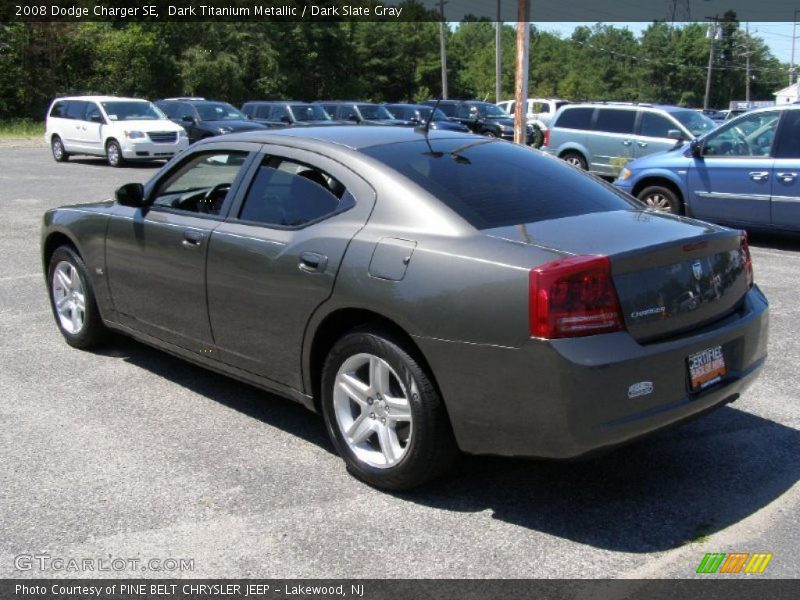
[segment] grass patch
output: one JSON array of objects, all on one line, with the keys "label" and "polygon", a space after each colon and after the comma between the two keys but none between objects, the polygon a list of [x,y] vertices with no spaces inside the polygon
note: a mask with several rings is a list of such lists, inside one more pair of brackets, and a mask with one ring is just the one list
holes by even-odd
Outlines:
[{"label": "grass patch", "polygon": [[711,532],[713,528],[712,524],[708,523],[701,523],[697,525],[691,537],[686,543],[693,544],[702,544],[708,541],[710,537]]},{"label": "grass patch", "polygon": [[0,120],[0,138],[42,138],[44,134],[44,121],[34,121],[30,119],[12,119],[10,120]]}]

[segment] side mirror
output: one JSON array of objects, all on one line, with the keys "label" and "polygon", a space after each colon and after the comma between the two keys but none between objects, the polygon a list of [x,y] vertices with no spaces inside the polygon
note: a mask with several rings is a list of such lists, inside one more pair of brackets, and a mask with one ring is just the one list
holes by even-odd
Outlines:
[{"label": "side mirror", "polygon": [[101,114],[94,114],[90,116],[90,121],[96,123],[104,123],[104,120]]},{"label": "side mirror", "polygon": [[128,183],[118,188],[115,192],[115,199],[120,205],[137,208],[144,206],[144,186],[140,183]]},{"label": "side mirror", "polygon": [[280,120],[281,122],[289,124],[291,123],[291,119],[286,115],[285,115],[280,118]]},{"label": "side mirror", "polygon": [[181,118],[181,121],[188,123],[193,124],[195,123],[195,119],[194,117],[189,115],[186,115]]},{"label": "side mirror", "polygon": [[352,114],[347,117],[348,122],[349,121],[358,123],[360,120],[358,116],[354,114]]},{"label": "side mirror", "polygon": [[670,129],[667,133],[667,137],[671,139],[679,140],[679,141],[684,139],[684,135],[683,134],[680,130],[676,129]]},{"label": "side mirror", "polygon": [[697,139],[693,139],[690,145],[690,149],[691,155],[698,158],[703,156],[703,144]]}]

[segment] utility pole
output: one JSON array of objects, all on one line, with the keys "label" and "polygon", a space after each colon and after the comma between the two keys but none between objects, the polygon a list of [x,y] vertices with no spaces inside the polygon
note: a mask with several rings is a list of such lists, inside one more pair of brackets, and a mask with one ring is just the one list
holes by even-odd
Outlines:
[{"label": "utility pole", "polygon": [[711,47],[710,47],[706,87],[703,108],[705,109],[709,109],[710,96],[713,65],[716,40],[721,37],[721,30],[719,26],[719,19],[718,15],[714,17],[706,17],[706,19],[713,21],[713,24],[709,30],[709,36],[711,39]]},{"label": "utility pole", "polygon": [[527,136],[527,105],[528,83],[529,51],[529,11],[528,0],[518,0],[516,47],[515,105],[514,124],[514,141],[519,144],[525,144]]},{"label": "utility pole", "polygon": [[751,90],[750,59],[754,52],[751,49],[749,34],[749,22],[746,22],[746,50],[743,54],[746,59],[746,94],[745,99],[749,107],[751,99]]},{"label": "utility pole", "polygon": [[440,47],[441,69],[442,92],[441,99],[448,99],[447,63],[445,35],[445,29],[446,25],[444,11],[444,5],[447,3],[446,0],[439,0],[440,18]]},{"label": "utility pole", "polygon": [[796,29],[797,9],[794,10],[793,17],[792,40],[791,60],[789,72],[789,83],[790,87],[793,83],[794,75],[794,63],[795,51],[796,33]]},{"label": "utility pole", "polygon": [[501,17],[501,0],[497,0],[496,29],[496,104],[502,101],[502,47],[501,43],[503,23]]}]

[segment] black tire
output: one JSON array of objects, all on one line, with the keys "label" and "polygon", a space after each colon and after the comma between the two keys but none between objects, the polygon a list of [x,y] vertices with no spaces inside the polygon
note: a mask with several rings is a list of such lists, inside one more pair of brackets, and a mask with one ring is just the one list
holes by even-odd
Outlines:
[{"label": "black tire", "polygon": [[64,162],[68,161],[70,155],[66,151],[64,148],[63,143],[59,136],[56,135],[51,138],[51,150],[53,157],[56,162]]},{"label": "black tire", "polygon": [[584,156],[578,152],[568,151],[561,155],[561,159],[570,164],[574,166],[583,170],[587,170],[588,166],[587,162]]},{"label": "black tire", "polygon": [[636,197],[651,209],[681,215],[684,211],[683,203],[677,194],[671,189],[667,187],[658,185],[653,185],[642,189]]},{"label": "black tire", "polygon": [[121,148],[119,144],[116,140],[112,139],[106,143],[106,156],[108,164],[112,167],[117,168],[124,166],[125,160],[122,154]]},{"label": "black tire", "polygon": [[[342,337],[331,350],[324,364],[321,385],[322,410],[328,434],[350,473],[359,479],[377,488],[394,491],[408,490],[431,480],[447,470],[459,454],[444,405],[434,384],[416,359],[390,333],[377,330],[356,330]],[[394,372],[393,376],[408,390],[417,390],[406,394],[413,425],[403,456],[392,466],[375,467],[358,457],[345,439],[337,418],[334,405],[334,388],[339,370],[347,360],[365,354],[373,355],[385,361]],[[366,442],[379,445],[377,434]]]},{"label": "black tire", "polygon": [[[59,330],[69,345],[77,348],[86,349],[99,345],[108,339],[109,332],[103,323],[97,306],[93,289],[84,262],[74,249],[67,245],[58,247],[51,256],[48,266],[47,287],[51,308]],[[83,324],[77,332],[69,332],[64,326],[59,315],[54,296],[54,277],[56,268],[63,263],[70,263],[80,279],[84,297]]]},{"label": "black tire", "polygon": [[533,125],[533,131],[531,137],[531,146],[536,149],[540,148],[543,144],[544,140],[544,133],[538,125]]}]

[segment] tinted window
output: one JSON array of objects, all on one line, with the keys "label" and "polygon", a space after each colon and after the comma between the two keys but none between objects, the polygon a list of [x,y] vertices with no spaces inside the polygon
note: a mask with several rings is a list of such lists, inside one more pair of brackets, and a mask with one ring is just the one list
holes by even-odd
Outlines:
[{"label": "tinted window", "polygon": [[345,195],[344,186],[331,176],[311,166],[281,158],[271,157],[264,161],[254,179],[239,215],[241,220],[286,227],[297,227],[316,220],[345,207],[344,202],[352,203],[352,197]]},{"label": "tinted window", "polygon": [[796,158],[800,159],[800,110],[791,110],[785,112],[783,121],[780,127],[779,134],[776,144],[774,154],[775,158]]},{"label": "tinted window", "polygon": [[64,101],[59,101],[54,104],[50,113],[50,117],[67,118],[67,113],[66,109],[68,103]]},{"label": "tinted window", "polygon": [[779,116],[779,112],[763,112],[748,115],[724,125],[706,137],[703,146],[703,155],[710,156],[768,157],[770,153],[776,130]]},{"label": "tinted window", "polygon": [[186,103],[179,103],[176,107],[176,114],[178,119],[182,120],[185,118],[195,118],[195,112],[193,108],[190,104]]},{"label": "tinted window", "polygon": [[85,119],[84,118],[87,103],[84,101],[69,101],[67,108],[67,118],[81,120]]},{"label": "tinted window", "polygon": [[251,109],[253,116],[258,118],[267,119],[270,111],[270,105],[258,105],[253,109]]},{"label": "tinted window", "polygon": [[199,115],[201,120],[210,121],[240,120],[245,119],[243,114],[228,103],[217,102],[197,103],[195,107]]},{"label": "tinted window", "polygon": [[238,174],[247,156],[244,152],[225,152],[198,153],[171,174],[160,184],[152,205],[192,212],[216,215],[219,214],[232,183]]},{"label": "tinted window", "polygon": [[637,111],[633,110],[625,110],[601,108],[598,111],[598,116],[594,130],[610,133],[630,134],[633,133],[635,120]]},{"label": "tinted window", "polygon": [[296,120],[301,122],[306,121],[321,121],[330,120],[330,118],[326,111],[321,107],[317,105],[305,104],[296,104],[291,106],[291,110]]},{"label": "tinted window", "polygon": [[85,115],[85,120],[94,122],[99,123],[103,122],[103,118],[99,108],[94,102],[87,103],[87,107]]},{"label": "tinted window", "polygon": [[168,118],[173,119],[177,118],[176,114],[177,112],[175,104],[163,102],[156,103],[156,105]]},{"label": "tinted window", "polygon": [[678,129],[676,125],[663,116],[655,113],[645,112],[642,115],[640,135],[650,137],[655,137],[664,138],[668,137],[669,130],[674,129]]},{"label": "tinted window", "polygon": [[517,145],[483,140],[466,143],[462,140],[431,140],[432,149],[423,141],[406,142],[365,148],[361,151],[376,158],[407,177],[432,194],[478,229],[525,223],[595,212],[630,209],[634,205],[611,188],[551,157],[543,156]]},{"label": "tinted window", "polygon": [[583,129],[589,129],[590,127],[594,108],[585,107],[581,108],[573,108],[564,110],[561,114],[555,126],[564,128]]},{"label": "tinted window", "polygon": [[456,109],[455,105],[448,103],[440,103],[438,107],[443,113],[449,117],[452,117],[456,115]]},{"label": "tinted window", "polygon": [[280,105],[276,105],[271,108],[270,113],[270,120],[279,121],[284,120],[285,122],[289,122],[289,118],[288,109],[284,106]]}]

